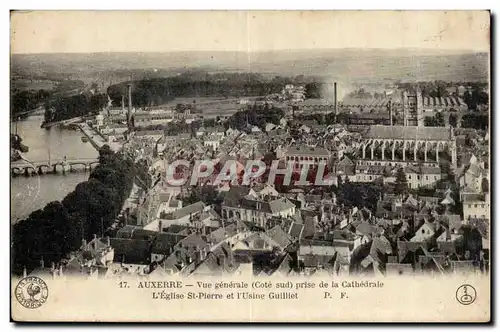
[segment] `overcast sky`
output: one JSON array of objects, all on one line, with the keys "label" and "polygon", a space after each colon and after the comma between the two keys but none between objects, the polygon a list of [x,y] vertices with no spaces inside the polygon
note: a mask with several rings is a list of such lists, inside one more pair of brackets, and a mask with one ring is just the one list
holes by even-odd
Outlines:
[{"label": "overcast sky", "polygon": [[204,12],[196,11],[187,12],[163,11],[150,12],[144,11],[131,12],[106,11],[35,11],[26,13],[14,12],[11,17],[11,53],[135,52],[208,51],[258,51],[300,49],[359,48],[421,48],[439,50],[454,50],[489,51],[489,13],[485,11],[468,12],[464,11],[420,11],[416,12],[358,11],[330,12],[326,11],[307,12],[219,11]]}]

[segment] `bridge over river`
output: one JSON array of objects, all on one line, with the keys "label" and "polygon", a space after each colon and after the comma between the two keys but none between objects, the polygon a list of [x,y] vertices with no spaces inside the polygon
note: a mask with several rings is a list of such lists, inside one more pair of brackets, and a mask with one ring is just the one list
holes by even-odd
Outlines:
[{"label": "bridge over river", "polygon": [[28,162],[24,160],[15,161],[11,163],[11,175],[23,175],[21,174],[30,175],[35,174],[41,175],[49,173],[53,173],[55,174],[59,172],[63,173],[79,170],[90,170],[99,164],[99,160],[96,158],[82,158],[80,159],[70,159],[52,160],[32,161]]}]

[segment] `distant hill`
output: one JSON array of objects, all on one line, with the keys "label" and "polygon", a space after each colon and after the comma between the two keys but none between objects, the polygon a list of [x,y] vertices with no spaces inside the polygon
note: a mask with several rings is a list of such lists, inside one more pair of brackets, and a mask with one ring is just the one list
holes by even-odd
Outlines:
[{"label": "distant hill", "polygon": [[240,52],[208,52],[134,53],[45,54],[15,54],[11,56],[11,72],[13,76],[40,75],[48,75],[65,76],[69,79],[81,79],[102,80],[105,85],[125,80],[167,76],[193,69],[201,69],[211,71],[225,71],[256,72],[272,75],[306,75],[321,76],[347,82],[391,80],[412,81],[421,80],[468,81],[488,81],[489,55],[485,53],[454,52],[401,49],[394,50],[380,49],[340,49],[338,50],[315,50],[279,51],[252,53]]}]

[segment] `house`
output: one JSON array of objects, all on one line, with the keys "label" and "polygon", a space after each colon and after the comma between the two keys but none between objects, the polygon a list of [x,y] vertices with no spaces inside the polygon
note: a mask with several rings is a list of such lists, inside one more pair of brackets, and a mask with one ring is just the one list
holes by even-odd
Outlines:
[{"label": "house", "polygon": [[171,233],[159,232],[155,238],[152,243],[151,256],[151,262],[160,262],[174,252],[174,247],[183,239],[187,237],[185,235],[175,234]]},{"label": "house", "polygon": [[99,130],[102,135],[119,135],[124,133],[128,131],[128,127],[126,125],[113,123],[108,123],[110,124],[103,125],[99,127]]},{"label": "house", "polygon": [[202,256],[201,263],[195,267],[190,275],[195,276],[215,276],[230,275],[234,273],[238,270],[239,265],[236,260],[235,254],[230,246],[226,244],[222,244],[215,249],[210,252],[205,256]]},{"label": "house", "polygon": [[160,221],[160,229],[164,229],[173,224],[181,225],[184,224],[193,224],[196,218],[204,211],[205,211],[206,207],[204,203],[200,201],[187,206],[162,215]]},{"label": "house", "polygon": [[256,194],[262,198],[266,197],[267,196],[274,197],[278,197],[279,196],[279,192],[275,189],[273,185],[267,184],[257,184],[252,187]]},{"label": "house", "polygon": [[459,182],[461,187],[466,187],[472,189],[477,193],[481,193],[489,190],[489,182],[490,180],[489,175],[489,171],[484,167],[484,163],[476,163],[472,162],[471,164],[467,166],[462,174],[459,178]]},{"label": "house", "polygon": [[442,227],[439,223],[433,222],[428,222],[426,221],[421,225],[415,233],[415,235],[409,240],[412,242],[423,242],[432,237],[436,235],[440,231],[442,231],[441,227]]},{"label": "house", "polygon": [[111,268],[113,264],[115,252],[113,247],[111,246],[109,237],[103,238],[98,238],[94,235],[94,239],[88,243],[84,240],[77,255],[72,255],[67,263],[63,264],[52,264],[50,268],[44,266],[43,257],[40,263],[40,267],[34,269],[29,276],[35,276],[55,279],[75,276],[93,278],[104,278],[112,275],[114,271]]},{"label": "house", "polygon": [[110,245],[114,250],[114,258],[115,268],[120,269],[127,273],[142,275],[148,274],[151,257],[151,247],[152,241],[133,239],[111,238],[110,241]]},{"label": "house", "polygon": [[266,123],[265,130],[267,132],[269,132],[275,129],[276,127],[277,126],[271,123]]},{"label": "house", "polygon": [[222,137],[218,135],[213,134],[209,134],[203,141],[203,143],[204,147],[208,147],[212,149],[213,151],[217,151],[219,148],[221,143]]},{"label": "house", "polygon": [[471,218],[475,218],[490,219],[490,199],[489,194],[477,194],[475,195],[468,195],[464,197],[463,206],[463,216],[466,223]]},{"label": "house", "polygon": [[441,171],[439,167],[425,167],[407,166],[404,170],[407,177],[408,183],[408,187],[414,189],[421,187],[434,188],[438,181],[442,179]]},{"label": "house", "polygon": [[201,127],[197,130],[196,131],[196,137],[200,137],[206,134],[206,130],[203,126]]},{"label": "house", "polygon": [[295,147],[290,147],[284,151],[284,157],[287,162],[292,161],[294,162],[294,168],[297,170],[301,170],[304,164],[310,165],[307,167],[311,168],[317,167],[320,163],[324,163],[327,168],[330,164],[330,158],[331,154],[327,149],[320,147],[293,146]]},{"label": "house", "polygon": [[314,273],[318,270],[325,270],[333,272],[336,259],[338,254],[336,249],[330,241],[310,240],[308,241],[302,241],[297,254],[299,265],[303,267],[305,275],[309,275]]},{"label": "house", "polygon": [[260,133],[262,132],[260,128],[257,126],[252,126],[250,130],[252,134],[253,133]]},{"label": "house", "polygon": [[143,131],[136,131],[135,134],[135,138],[140,140],[151,141],[156,143],[159,139],[163,137],[164,133],[163,130],[145,130]]},{"label": "house", "polygon": [[228,219],[237,218],[235,219],[255,223],[259,225],[264,226],[268,218],[275,216],[288,217],[295,214],[295,205],[286,198],[272,197],[267,196],[263,199],[259,197],[255,191],[250,188],[241,186],[232,186],[225,196],[222,205],[222,219]]},{"label": "house", "polygon": [[341,176],[341,177],[344,181],[346,178],[350,178],[354,176],[355,176],[356,169],[356,165],[352,160],[347,157],[343,157],[335,166],[335,172],[337,176]]}]

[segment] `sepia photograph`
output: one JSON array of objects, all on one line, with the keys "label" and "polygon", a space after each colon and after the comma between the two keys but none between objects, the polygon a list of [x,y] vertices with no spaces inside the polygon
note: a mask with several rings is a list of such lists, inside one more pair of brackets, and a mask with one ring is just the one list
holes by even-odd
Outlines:
[{"label": "sepia photograph", "polygon": [[10,231],[11,321],[24,322],[490,322],[490,254],[491,130],[490,11],[40,11],[10,11]]}]

